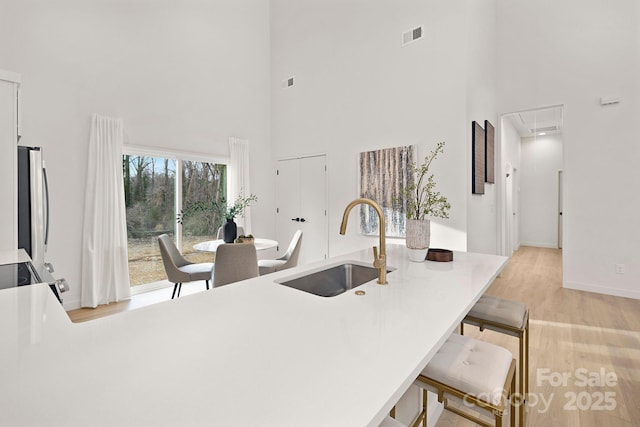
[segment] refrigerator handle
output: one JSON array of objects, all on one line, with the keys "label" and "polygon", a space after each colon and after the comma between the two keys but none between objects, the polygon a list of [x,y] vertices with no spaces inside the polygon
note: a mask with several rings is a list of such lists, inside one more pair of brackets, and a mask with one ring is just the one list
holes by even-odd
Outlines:
[{"label": "refrigerator handle", "polygon": [[45,192],[45,212],[46,210],[45,217],[45,236],[44,241],[45,251],[48,243],[49,229],[49,192],[48,181],[47,177],[46,168],[43,161],[42,172],[43,170],[43,180],[45,189],[44,194]]}]

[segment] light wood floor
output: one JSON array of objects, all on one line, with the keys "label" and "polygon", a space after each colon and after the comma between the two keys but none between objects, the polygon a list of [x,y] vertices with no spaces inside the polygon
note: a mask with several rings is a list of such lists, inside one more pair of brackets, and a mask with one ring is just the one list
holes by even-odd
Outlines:
[{"label": "light wood floor", "polygon": [[[488,290],[487,294],[522,301],[530,307],[530,393],[536,395],[529,398],[531,406],[527,408],[526,425],[530,427],[544,426],[581,427],[600,426],[621,427],[640,426],[640,300],[636,300],[571,290],[562,288],[562,254],[560,250],[542,248],[522,247],[514,255],[501,275]],[[479,332],[477,328],[465,326],[465,334],[506,347],[518,358],[518,339],[490,331]],[[615,386],[599,385],[582,386],[580,377],[576,377],[576,369],[584,368],[588,373],[615,373],[618,382]],[[446,411],[435,427],[467,427],[475,424]],[[548,375],[571,374],[566,386],[549,384]],[[615,405],[614,410],[598,409]],[[609,392],[608,402],[602,399]],[[544,398],[548,405],[543,404],[540,398]]]},{"label": "light wood floor", "polygon": [[[640,426],[640,301],[566,289],[562,288],[561,250],[523,247],[514,254],[501,275],[488,290],[488,294],[521,301],[530,306],[530,393],[529,404],[526,419],[528,426],[588,427],[593,426],[625,427]],[[171,289],[135,296],[132,300],[91,309],[82,309],[68,312],[73,322],[85,321],[150,304],[171,298]],[[518,352],[518,339],[490,331],[480,332],[475,328],[467,326],[464,333],[508,348],[517,358]],[[617,379],[616,385],[576,385],[576,369],[584,368],[587,373],[614,373]],[[476,425],[451,413],[445,412],[435,427],[465,427]],[[552,386],[549,380],[542,378],[545,373],[552,376],[568,374],[567,385]],[[195,283],[183,286],[183,294],[203,291],[204,284]],[[603,409],[616,404],[612,410]]]}]

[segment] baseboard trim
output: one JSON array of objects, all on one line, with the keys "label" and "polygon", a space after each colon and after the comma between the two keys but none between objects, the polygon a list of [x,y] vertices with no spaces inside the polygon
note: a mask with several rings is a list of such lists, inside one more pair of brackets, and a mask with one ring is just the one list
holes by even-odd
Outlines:
[{"label": "baseboard trim", "polygon": [[554,249],[558,249],[557,243],[549,244],[550,243],[530,242],[520,242],[520,246],[525,246],[538,247]]},{"label": "baseboard trim", "polygon": [[567,289],[590,292],[619,297],[622,297],[634,299],[640,299],[640,290],[634,290],[617,288],[607,287],[597,285],[580,283],[576,282],[570,282],[568,281],[563,283],[563,287]]},{"label": "baseboard trim", "polygon": [[131,288],[131,296],[136,295],[157,290],[165,288],[175,286],[167,280],[160,280],[162,281],[153,282],[141,285],[133,286]]}]

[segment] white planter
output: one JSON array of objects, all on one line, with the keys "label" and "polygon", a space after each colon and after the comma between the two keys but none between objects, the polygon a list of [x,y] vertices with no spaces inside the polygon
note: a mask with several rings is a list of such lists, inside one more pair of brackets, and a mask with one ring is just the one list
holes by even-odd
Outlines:
[{"label": "white planter", "polygon": [[406,245],[409,250],[409,257],[411,261],[418,262],[424,261],[430,244],[430,220],[426,219],[423,220],[407,219],[406,226]]},{"label": "white planter", "polygon": [[428,252],[428,248],[426,249],[412,249],[408,248],[409,256],[409,260],[413,262],[421,262],[425,261]]}]

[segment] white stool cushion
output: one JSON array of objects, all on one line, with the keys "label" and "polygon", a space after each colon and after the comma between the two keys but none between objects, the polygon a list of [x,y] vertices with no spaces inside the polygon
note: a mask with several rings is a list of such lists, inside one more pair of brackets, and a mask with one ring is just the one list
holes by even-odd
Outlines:
[{"label": "white stool cushion", "polygon": [[502,324],[521,329],[525,328],[526,314],[528,309],[526,305],[520,302],[487,295],[483,295],[469,312],[468,316],[496,323]]},{"label": "white stool cushion", "polygon": [[395,419],[390,417],[391,416],[386,416],[382,423],[381,422],[380,427],[406,427],[406,426]]},{"label": "white stool cushion", "polygon": [[499,346],[465,336],[453,334],[443,345],[422,372],[422,375],[476,397],[481,400],[496,405],[500,404],[505,382],[513,357],[509,351]]}]

